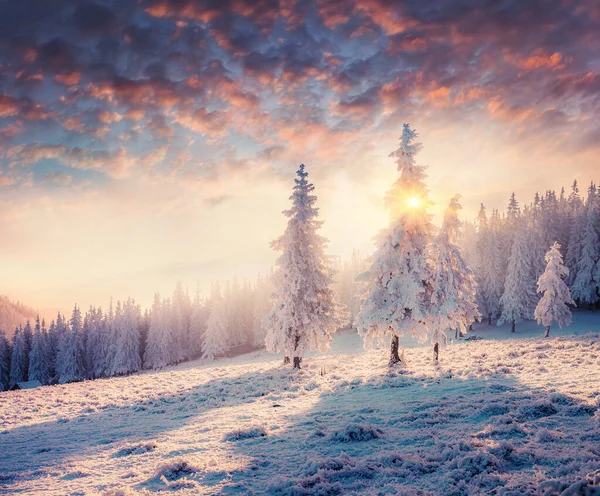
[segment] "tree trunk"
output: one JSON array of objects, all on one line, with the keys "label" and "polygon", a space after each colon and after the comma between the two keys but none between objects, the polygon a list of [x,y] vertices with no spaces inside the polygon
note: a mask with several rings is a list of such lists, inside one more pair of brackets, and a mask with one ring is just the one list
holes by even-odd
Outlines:
[{"label": "tree trunk", "polygon": [[285,364],[289,364],[290,362],[290,357],[288,356],[284,356],[284,360],[283,363]]},{"label": "tree trunk", "polygon": [[458,339],[459,337],[459,329],[457,328],[455,332],[455,339]]},{"label": "tree trunk", "polygon": [[491,327],[492,323],[492,314],[490,314],[492,313],[488,314],[488,325],[490,325]]},{"label": "tree trunk", "polygon": [[293,359],[293,368],[296,369],[301,369],[300,363],[301,365],[302,358],[300,357],[295,356]]},{"label": "tree trunk", "polygon": [[390,367],[396,364],[397,363],[401,362],[401,360],[399,356],[399,339],[397,335],[396,334],[392,334],[391,345],[390,353],[389,364]]},{"label": "tree trunk", "polygon": [[468,330],[471,332],[473,331],[473,324],[472,322],[469,326]]},{"label": "tree trunk", "polygon": [[513,319],[511,327],[511,333],[515,333],[516,331],[515,327],[516,327],[515,321]]},{"label": "tree trunk", "polygon": [[550,333],[550,326],[546,326],[545,328],[545,332],[544,337],[549,337]]},{"label": "tree trunk", "polygon": [[434,348],[434,360],[437,365],[439,358],[439,344],[437,343],[435,343]]}]

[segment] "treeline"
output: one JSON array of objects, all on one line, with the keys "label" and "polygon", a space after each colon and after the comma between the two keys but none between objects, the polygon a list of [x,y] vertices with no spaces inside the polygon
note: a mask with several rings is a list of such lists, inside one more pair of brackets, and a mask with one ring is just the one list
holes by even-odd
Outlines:
[{"label": "treeline", "polygon": [[[508,203],[506,211],[492,210],[490,215],[483,204],[474,223],[464,223],[462,242],[463,251],[475,273],[477,284],[477,304],[480,312],[490,325],[496,318],[500,324],[507,322],[514,324],[526,319],[533,319],[534,311],[541,295],[536,291],[536,285],[546,266],[544,256],[550,246],[557,241],[569,272],[565,281],[578,306],[593,309],[597,307],[600,300],[600,194],[595,184],[591,183],[584,198],[580,192],[577,181],[574,181],[568,194],[563,187],[559,194],[550,190],[541,195],[536,193],[532,201],[522,208],[513,193]],[[513,294],[508,290],[518,286],[518,294]]]},{"label": "treeline", "polygon": [[261,325],[262,316],[268,311],[270,291],[268,279],[260,276],[253,284],[245,281],[241,286],[236,282],[226,284],[223,290],[215,283],[209,298],[202,298],[198,290],[193,298],[179,283],[170,298],[162,298],[156,293],[151,310],[142,310],[132,297],[124,302],[111,303],[107,311],[99,307],[90,307],[84,316],[76,304],[69,318],[60,314],[48,324],[38,317],[33,324],[29,321],[23,326],[16,327],[12,340],[7,339],[5,332],[0,330],[0,390],[10,389],[17,383],[36,380],[45,385],[124,375],[144,369],[155,369],[202,357],[209,359],[219,356],[247,351],[264,345],[264,332]]}]

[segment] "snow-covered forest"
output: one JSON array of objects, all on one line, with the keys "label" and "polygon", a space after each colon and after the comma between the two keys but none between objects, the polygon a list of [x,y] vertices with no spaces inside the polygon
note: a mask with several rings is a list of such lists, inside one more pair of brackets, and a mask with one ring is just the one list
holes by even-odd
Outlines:
[{"label": "snow-covered forest", "polygon": [[142,369],[155,369],[199,358],[210,360],[262,348],[284,352],[287,361],[291,353],[298,368],[305,351],[327,351],[332,333],[341,328],[354,327],[364,336],[366,347],[391,339],[390,365],[402,360],[397,339],[407,334],[433,345],[436,361],[449,336],[461,336],[475,321],[509,323],[514,333],[520,322],[536,318],[550,332],[551,324],[568,325],[572,306],[594,310],[600,300],[600,192],[592,182],[582,194],[576,180],[567,190],[538,192],[528,203],[510,195],[505,209],[488,210],[483,203],[475,220],[461,222],[459,196],[451,198],[440,228],[431,223],[425,171],[416,158],[422,147],[414,130],[405,125],[398,149],[390,156],[395,157],[400,175],[384,199],[390,211],[390,227],[376,238],[377,251],[367,259],[356,252],[348,262],[325,255],[327,241],[316,233],[323,223],[318,219],[317,197],[302,164],[292,196],[293,209],[284,212],[290,219],[286,233],[272,245],[283,253],[275,270],[253,282],[214,283],[208,298],[197,290],[193,296],[179,283],[170,298],[156,294],[151,308],[142,310],[133,298],[101,308],[91,306],[85,313],[75,305],[71,315],[59,315],[49,323],[38,318],[16,328],[11,341],[0,331],[0,386],[5,390],[20,382],[36,380],[45,385],[129,374]]}]

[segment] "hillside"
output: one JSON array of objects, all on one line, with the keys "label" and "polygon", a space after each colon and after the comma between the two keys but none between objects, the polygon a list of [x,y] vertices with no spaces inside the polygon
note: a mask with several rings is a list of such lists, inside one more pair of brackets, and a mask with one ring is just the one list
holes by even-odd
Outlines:
[{"label": "hillside", "polygon": [[34,321],[36,317],[37,312],[33,309],[19,302],[14,302],[4,295],[0,295],[0,330],[4,330],[7,337],[11,337],[14,332],[14,328],[19,325],[24,325],[27,320]]},{"label": "hillside", "polygon": [[485,339],[457,343],[443,350],[441,366],[432,366],[428,347],[409,348],[407,368],[388,371],[384,351],[362,352],[360,339],[351,331],[339,334],[329,355],[307,358],[305,368],[297,373],[283,367],[278,357],[261,352],[209,364],[193,362],[159,372],[0,394],[0,490],[25,494],[441,494],[554,494],[574,483],[592,486],[600,468],[600,327],[586,316],[580,330],[595,329],[592,333],[544,338]]}]

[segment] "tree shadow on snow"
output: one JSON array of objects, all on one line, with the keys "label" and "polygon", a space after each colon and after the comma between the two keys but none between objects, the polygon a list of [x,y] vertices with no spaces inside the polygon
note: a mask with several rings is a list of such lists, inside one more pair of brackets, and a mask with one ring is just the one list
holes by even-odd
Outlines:
[{"label": "tree shadow on snow", "polygon": [[397,370],[370,380],[343,383],[333,390],[322,392],[318,404],[309,412],[290,418],[291,425],[284,430],[267,431],[265,436],[242,439],[229,443],[233,451],[252,459],[245,467],[229,474],[230,482],[220,489],[221,493],[312,495],[351,494],[443,494],[448,495],[495,494],[510,487],[517,494],[533,494],[539,486],[539,477],[574,480],[600,468],[600,428],[596,407],[559,392],[525,387],[510,375],[500,373],[477,379],[461,379],[444,372],[437,377],[420,377],[407,370]]}]

